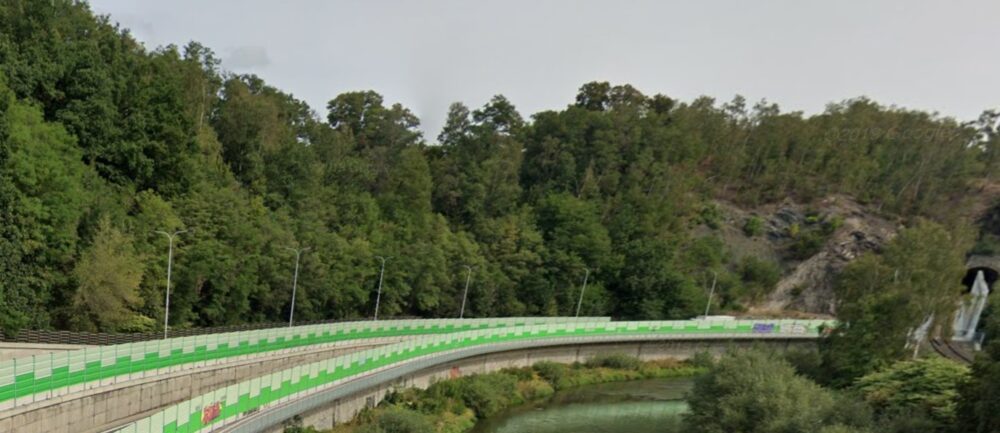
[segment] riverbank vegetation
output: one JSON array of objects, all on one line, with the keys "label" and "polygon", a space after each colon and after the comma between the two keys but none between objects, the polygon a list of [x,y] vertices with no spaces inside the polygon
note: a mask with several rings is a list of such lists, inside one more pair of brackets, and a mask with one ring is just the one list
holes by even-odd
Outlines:
[{"label": "riverbank vegetation", "polygon": [[[682,362],[670,360],[643,362],[634,357],[618,354],[609,354],[595,357],[584,363],[568,364],[540,362],[526,368],[505,369],[499,372],[473,375],[434,383],[426,389],[404,389],[389,393],[379,407],[361,412],[353,422],[335,428],[327,433],[460,433],[468,430],[479,420],[496,414],[511,407],[548,398],[556,391],[587,385],[645,379],[693,377],[704,373],[708,370],[697,362]],[[285,433],[307,433],[316,431],[307,427],[291,426],[285,429]]]},{"label": "riverbank vegetation", "polygon": [[[809,352],[794,352],[782,354],[754,351],[728,354],[710,369],[709,373],[697,379],[688,399],[691,409],[687,417],[686,432],[699,433],[739,432],[744,433],[993,433],[1000,431],[1000,341],[996,337],[986,341],[985,347],[970,367],[933,355],[887,362],[860,377],[830,381],[830,372],[824,369],[822,356]],[[987,319],[987,330],[1000,325],[1000,317],[991,314]]]}]

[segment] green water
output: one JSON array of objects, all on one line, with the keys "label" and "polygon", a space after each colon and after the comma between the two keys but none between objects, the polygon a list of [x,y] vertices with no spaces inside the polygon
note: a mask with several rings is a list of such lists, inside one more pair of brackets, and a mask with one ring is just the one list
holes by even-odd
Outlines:
[{"label": "green water", "polygon": [[681,414],[688,409],[683,399],[684,394],[691,386],[691,379],[658,379],[641,381],[614,383],[584,387],[558,393],[545,402],[521,406],[482,421],[473,428],[473,433],[680,433]]}]

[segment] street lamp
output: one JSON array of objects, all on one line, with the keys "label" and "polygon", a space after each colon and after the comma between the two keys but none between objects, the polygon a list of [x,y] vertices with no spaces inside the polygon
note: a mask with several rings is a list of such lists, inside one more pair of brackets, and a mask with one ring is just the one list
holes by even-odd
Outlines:
[{"label": "street lamp", "polygon": [[585,268],[585,276],[581,290],[576,311],[576,317],[579,317],[581,307],[584,294],[589,276],[590,270],[589,268]]},{"label": "street lamp", "polygon": [[289,317],[289,327],[293,326],[294,311],[297,287],[297,279],[299,268],[299,263],[301,254],[311,249],[310,247],[301,248],[283,247],[286,249],[295,252],[296,256],[295,266],[294,270],[293,279],[293,288],[291,301],[291,305]]},{"label": "street lamp", "polygon": [[467,280],[465,285],[465,289],[463,295],[460,313],[460,319],[464,318],[464,311],[470,282],[473,269],[473,267],[468,265],[464,265],[468,270]]},{"label": "street lamp", "polygon": [[373,320],[377,321],[378,317],[378,313],[384,273],[385,265],[387,260],[392,258],[390,257],[377,256],[375,257],[381,260],[381,265],[379,279],[377,294],[374,316]]},{"label": "street lamp", "polygon": [[170,290],[172,267],[172,254],[174,237],[180,234],[188,232],[190,230],[179,230],[172,233],[164,231],[155,231],[155,233],[165,235],[168,239],[168,256],[167,279],[165,298],[164,334],[164,340],[168,337],[169,312],[170,300]]},{"label": "street lamp", "polygon": [[717,274],[715,270],[710,270],[713,275],[713,279],[705,311],[704,316],[707,317],[709,313],[710,306],[714,295],[714,291],[716,286]]}]

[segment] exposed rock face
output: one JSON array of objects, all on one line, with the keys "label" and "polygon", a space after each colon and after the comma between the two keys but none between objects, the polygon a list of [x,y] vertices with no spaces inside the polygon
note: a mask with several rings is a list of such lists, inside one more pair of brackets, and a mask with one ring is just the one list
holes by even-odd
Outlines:
[{"label": "exposed rock face", "polygon": [[783,277],[761,307],[770,310],[790,309],[806,312],[835,315],[835,300],[833,288],[835,277],[849,262],[866,252],[878,249],[896,234],[896,228],[885,220],[860,214],[845,217],[843,225],[834,233],[826,244],[818,253],[794,266],[791,271]]},{"label": "exposed rock face", "polygon": [[[751,307],[751,314],[791,310],[806,313],[825,315],[835,315],[835,301],[833,288],[836,276],[848,263],[866,252],[879,249],[897,233],[899,226],[869,210],[849,197],[831,196],[810,206],[798,204],[788,200],[780,204],[764,206],[749,212],[723,204],[730,227],[720,233],[737,258],[748,255],[777,260],[782,264],[783,276],[772,293],[757,305]],[[817,214],[827,220],[836,219],[841,222],[815,254],[801,260],[791,259],[788,251],[798,229],[807,225]],[[764,220],[765,233],[752,241],[735,228],[752,215]]]}]

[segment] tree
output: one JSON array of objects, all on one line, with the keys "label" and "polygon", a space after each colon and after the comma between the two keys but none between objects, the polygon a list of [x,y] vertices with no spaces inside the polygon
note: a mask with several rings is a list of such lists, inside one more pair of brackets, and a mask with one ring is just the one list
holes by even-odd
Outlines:
[{"label": "tree", "polygon": [[124,331],[147,330],[152,328],[152,319],[136,314],[143,302],[138,290],[143,274],[142,260],[135,254],[131,239],[112,225],[110,219],[105,216],[99,222],[92,244],[82,255],[74,270],[74,274],[78,282],[77,291],[73,298],[73,306],[79,313],[76,324],[80,329],[106,331]]},{"label": "tree", "polygon": [[690,410],[685,416],[686,430],[695,433],[723,433],[730,432],[753,433],[803,433],[819,431],[864,431],[869,422],[864,413],[807,379],[796,375],[793,368],[779,357],[759,350],[728,353],[704,376],[697,379],[688,399]]},{"label": "tree", "polygon": [[878,413],[898,414],[904,413],[910,416],[916,413],[927,417],[936,422],[940,429],[953,425],[956,420],[956,409],[959,385],[969,379],[969,368],[949,360],[940,358],[928,358],[918,360],[897,362],[888,368],[859,378],[853,386]]},{"label": "tree", "polygon": [[[956,412],[957,419],[954,432],[983,433],[1000,431],[1000,401],[1000,341],[994,333],[993,337],[973,363],[968,378],[959,388],[959,394]],[[987,328],[992,330],[1000,329],[1000,317],[994,314],[988,318]]]},{"label": "tree", "polygon": [[909,353],[906,348],[910,333],[928,319],[940,324],[949,318],[958,297],[962,292],[960,281],[965,272],[964,261],[966,252],[970,246],[969,237],[961,230],[950,231],[940,224],[921,219],[912,227],[904,229],[886,247],[881,255],[870,253],[852,262],[839,277],[836,288],[838,299],[837,307],[838,325],[829,339],[825,340],[822,348],[825,364],[829,371],[831,383],[844,386],[867,373],[881,369],[903,358]]},{"label": "tree", "polygon": [[61,125],[44,121],[41,113],[36,107],[14,100],[0,79],[0,126],[0,181],[0,242],[0,316],[6,331],[14,331],[22,326],[45,327],[51,325],[52,313],[51,302],[64,309],[68,295],[74,289],[68,276],[76,258],[78,231],[90,198],[85,186],[94,174],[81,161],[81,153],[74,140]]}]

